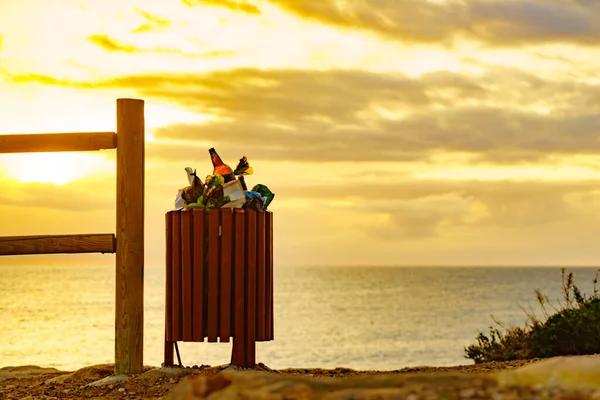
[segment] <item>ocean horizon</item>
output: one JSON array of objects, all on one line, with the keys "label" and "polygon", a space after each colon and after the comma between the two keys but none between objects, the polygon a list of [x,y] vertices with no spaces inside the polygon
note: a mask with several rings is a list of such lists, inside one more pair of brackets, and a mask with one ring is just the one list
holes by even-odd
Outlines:
[{"label": "ocean horizon", "polygon": [[[464,347],[474,343],[478,332],[487,332],[493,321],[491,316],[507,325],[524,325],[527,316],[523,308],[542,314],[535,297],[538,288],[556,304],[562,299],[561,267],[481,267],[473,266],[451,267],[363,267],[359,266],[323,267],[312,266],[279,268],[274,270],[274,341],[257,344],[257,360],[272,368],[327,368],[344,367],[356,369],[391,370],[417,366],[446,366],[472,364],[464,355]],[[0,266],[0,317],[4,323],[0,348],[0,366],[37,365],[67,370],[114,361],[114,317],[115,283],[114,265],[90,266],[41,265],[37,266]],[[145,272],[144,365],[160,366],[163,359],[165,280],[163,268],[149,266]],[[219,365],[229,363],[232,343],[204,343],[178,343],[183,365]],[[597,267],[565,267],[567,272],[573,272],[576,283],[585,294],[591,294]]]}]

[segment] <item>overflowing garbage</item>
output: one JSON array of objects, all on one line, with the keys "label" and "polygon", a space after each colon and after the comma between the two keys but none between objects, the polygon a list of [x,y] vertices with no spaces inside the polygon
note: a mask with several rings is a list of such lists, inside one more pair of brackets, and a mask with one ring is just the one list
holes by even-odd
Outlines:
[{"label": "overflowing garbage", "polygon": [[179,190],[175,202],[175,210],[200,208],[204,209],[219,208],[242,208],[265,212],[275,196],[265,184],[257,184],[249,191],[244,177],[254,174],[253,168],[249,165],[246,155],[242,157],[235,169],[224,163],[214,148],[210,148],[209,153],[213,166],[212,175],[207,175],[203,183],[193,168],[189,167],[185,168],[189,185]]}]

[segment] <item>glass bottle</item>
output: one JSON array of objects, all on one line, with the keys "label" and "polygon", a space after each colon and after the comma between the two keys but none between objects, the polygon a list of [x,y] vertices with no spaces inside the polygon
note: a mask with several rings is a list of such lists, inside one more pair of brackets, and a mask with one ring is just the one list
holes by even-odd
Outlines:
[{"label": "glass bottle", "polygon": [[214,148],[209,148],[209,152],[214,169],[213,171],[213,175],[217,174],[221,175],[226,183],[230,181],[235,180],[235,176],[233,170],[226,164],[222,160]]}]

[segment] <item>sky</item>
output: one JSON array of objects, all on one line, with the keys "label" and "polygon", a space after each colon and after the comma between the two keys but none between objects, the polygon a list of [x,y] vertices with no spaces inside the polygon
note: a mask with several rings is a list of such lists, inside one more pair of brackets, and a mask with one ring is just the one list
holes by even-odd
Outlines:
[{"label": "sky", "polygon": [[[146,100],[146,265],[160,267],[164,259],[164,214],[172,208],[177,190],[187,185],[185,166],[197,169],[201,177],[213,172],[207,150],[213,146],[232,167],[241,156],[247,156],[256,173],[246,179],[249,185],[266,184],[276,195],[271,207],[275,217],[275,266],[517,265],[552,266],[600,265],[597,240],[600,227],[600,2],[593,0],[145,0],[1,0],[0,5],[0,133],[115,131],[116,99],[128,97]],[[115,151],[94,152],[0,155],[0,232],[1,236],[115,232]],[[0,257],[0,264],[33,263],[113,263],[113,254]]]}]

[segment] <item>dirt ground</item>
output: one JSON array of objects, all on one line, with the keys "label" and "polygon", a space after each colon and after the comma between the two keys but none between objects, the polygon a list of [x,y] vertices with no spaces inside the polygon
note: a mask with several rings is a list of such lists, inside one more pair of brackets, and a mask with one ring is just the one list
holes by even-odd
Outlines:
[{"label": "dirt ground", "polygon": [[[216,375],[228,366],[201,366],[166,368],[147,367],[142,374],[131,376],[124,381],[105,382],[97,386],[89,385],[113,376],[113,365],[108,364],[88,367],[72,372],[60,371],[50,368],[43,368],[32,366],[0,368],[0,399],[133,399],[157,399],[166,397],[175,386],[188,375]],[[257,370],[276,374],[318,377],[341,377],[362,376],[372,374],[380,375],[384,373],[390,374],[453,372],[475,373],[514,368],[539,361],[537,360],[498,362],[452,367],[429,367],[409,368],[393,371],[359,371],[346,368],[326,369],[307,369],[295,368],[279,370],[273,370],[262,364],[258,364]]]}]

